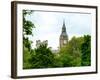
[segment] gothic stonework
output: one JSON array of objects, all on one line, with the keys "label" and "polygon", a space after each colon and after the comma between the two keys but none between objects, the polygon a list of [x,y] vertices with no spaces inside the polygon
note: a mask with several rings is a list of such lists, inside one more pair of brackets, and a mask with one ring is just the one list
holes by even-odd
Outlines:
[{"label": "gothic stonework", "polygon": [[68,42],[68,36],[66,32],[66,30],[65,21],[63,21],[62,31],[60,37],[60,48],[64,47]]}]

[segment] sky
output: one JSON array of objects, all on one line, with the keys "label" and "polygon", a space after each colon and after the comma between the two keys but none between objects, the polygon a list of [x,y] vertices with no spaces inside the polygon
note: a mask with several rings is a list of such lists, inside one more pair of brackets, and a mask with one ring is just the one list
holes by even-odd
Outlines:
[{"label": "sky", "polygon": [[54,12],[38,11],[34,11],[32,14],[27,16],[26,19],[32,21],[34,23],[35,27],[35,29],[34,27],[32,31],[33,33],[33,37],[30,36],[29,39],[33,41],[32,47],[35,48],[36,46],[36,40],[42,40],[40,41],[48,40],[48,46],[55,50],[58,49],[59,45],[59,39],[62,29],[63,21],[65,21],[67,35],[68,35],[69,40],[74,36],[78,37],[80,36],[87,35],[87,34],[91,35],[91,14],[87,13],[88,14],[84,13],[78,13],[62,12]]}]

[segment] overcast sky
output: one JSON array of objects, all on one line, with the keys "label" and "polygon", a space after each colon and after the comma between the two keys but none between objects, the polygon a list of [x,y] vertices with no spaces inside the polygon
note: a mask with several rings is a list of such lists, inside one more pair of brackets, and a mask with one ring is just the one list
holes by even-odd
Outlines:
[{"label": "overcast sky", "polygon": [[48,40],[48,46],[54,48],[52,49],[57,49],[58,46],[59,48],[59,38],[60,36],[63,23],[63,21],[65,21],[66,29],[69,39],[69,40],[74,36],[78,36],[76,37],[82,36],[86,34],[92,35],[91,34],[91,14],[77,13],[69,13],[65,12],[67,13],[57,12],[49,12],[39,11],[35,11],[31,14],[32,15],[25,17],[29,20],[33,22],[36,28],[32,29],[34,30],[32,31],[34,36],[29,38],[33,41],[32,47],[34,48],[36,44],[36,40],[42,40],[40,41],[47,40]]}]

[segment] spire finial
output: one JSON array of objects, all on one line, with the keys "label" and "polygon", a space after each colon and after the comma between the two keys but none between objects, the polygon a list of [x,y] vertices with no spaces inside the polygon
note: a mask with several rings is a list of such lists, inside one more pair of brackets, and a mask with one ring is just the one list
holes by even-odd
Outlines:
[{"label": "spire finial", "polygon": [[63,19],[63,28],[65,28],[65,19]]}]

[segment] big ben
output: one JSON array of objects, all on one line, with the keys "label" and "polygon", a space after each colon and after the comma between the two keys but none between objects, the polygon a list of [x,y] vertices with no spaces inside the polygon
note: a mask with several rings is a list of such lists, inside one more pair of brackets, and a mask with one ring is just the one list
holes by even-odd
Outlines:
[{"label": "big ben", "polygon": [[60,48],[65,47],[67,45],[68,41],[68,36],[66,30],[65,21],[63,21],[62,31],[60,37],[60,41],[59,39],[60,43]]}]

